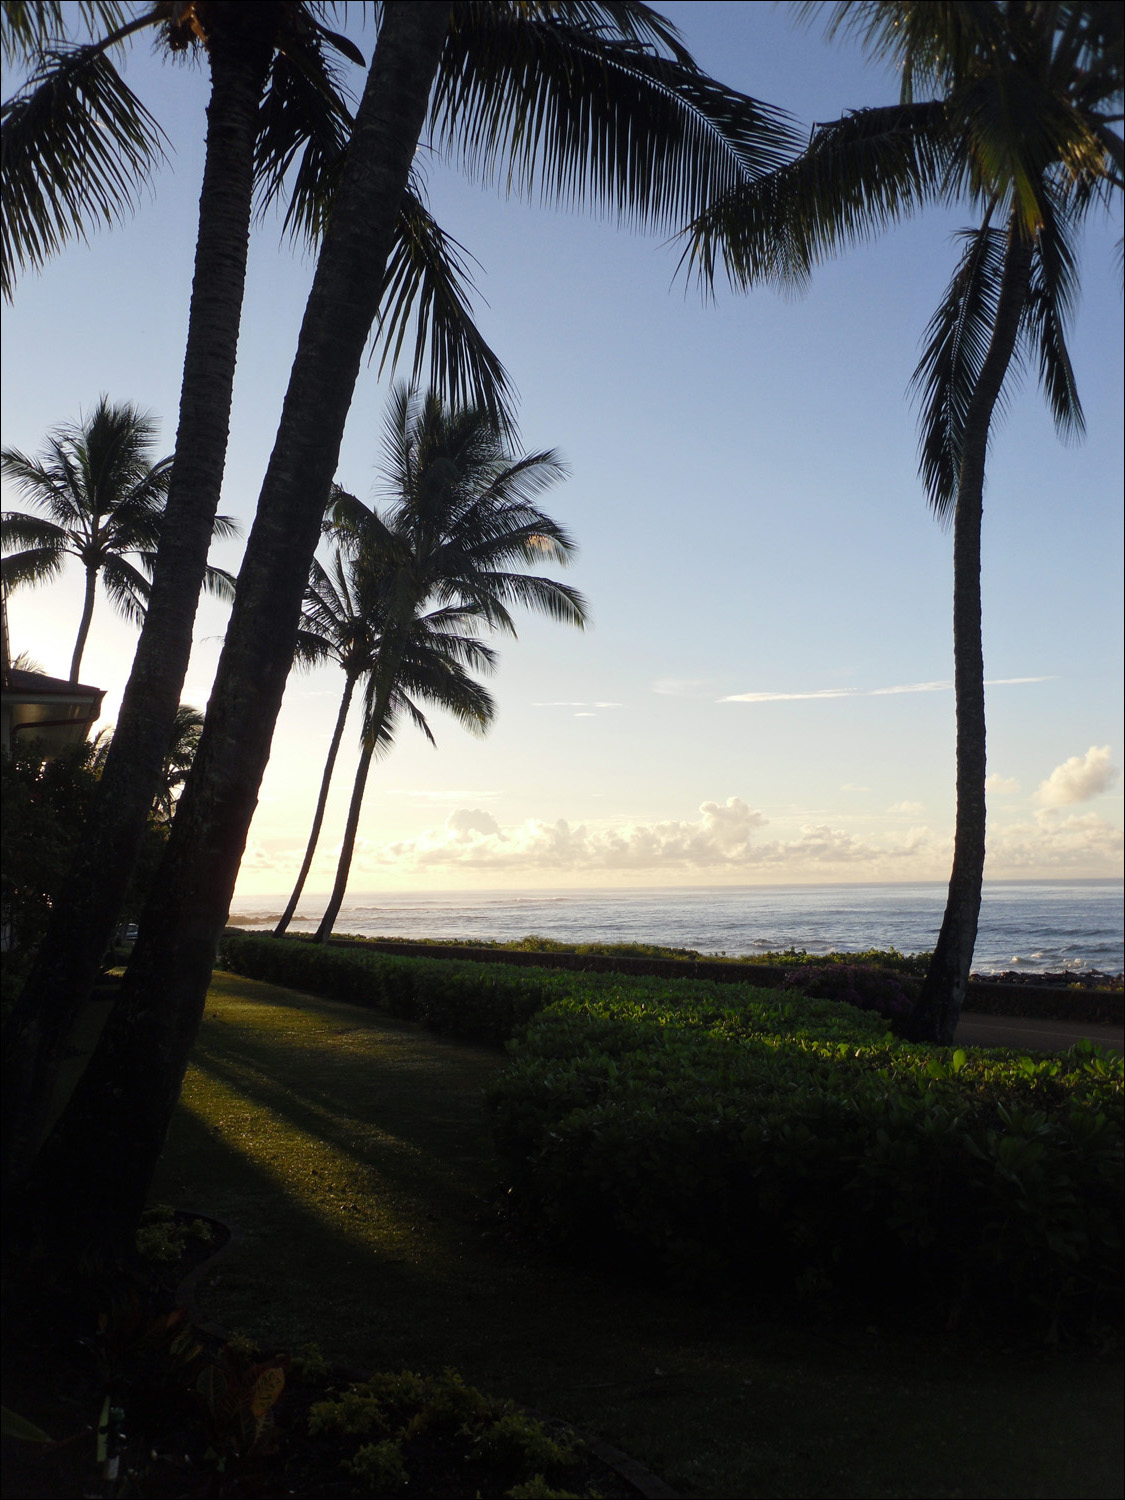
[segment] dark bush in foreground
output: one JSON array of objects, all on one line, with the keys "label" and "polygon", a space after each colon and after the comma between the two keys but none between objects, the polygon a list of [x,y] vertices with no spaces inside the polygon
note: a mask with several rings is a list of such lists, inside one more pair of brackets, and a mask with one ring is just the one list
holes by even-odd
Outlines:
[{"label": "dark bush in foreground", "polygon": [[783,990],[798,990],[813,997],[845,1003],[862,1010],[872,1010],[891,1022],[901,1022],[911,1014],[920,991],[920,981],[909,975],[870,965],[830,963],[800,965],[786,974],[781,986]]},{"label": "dark bush in foreground", "polygon": [[871,1018],[827,1002],[823,1008],[851,1021],[851,1040],[834,1042],[812,1035],[781,1037],[755,1025],[754,1007],[722,1021],[684,1006],[633,1010],[562,1003],[535,1019],[488,1101],[513,1208],[526,1229],[545,1243],[631,1271],[645,1268],[715,1287],[834,1287],[950,1312],[964,1303],[1036,1305],[1048,1321],[1067,1306],[1109,1311],[1120,1293],[1122,1229],[1122,1061],[1088,1049],[1041,1061],[982,1051],[948,1054],[874,1038]]}]

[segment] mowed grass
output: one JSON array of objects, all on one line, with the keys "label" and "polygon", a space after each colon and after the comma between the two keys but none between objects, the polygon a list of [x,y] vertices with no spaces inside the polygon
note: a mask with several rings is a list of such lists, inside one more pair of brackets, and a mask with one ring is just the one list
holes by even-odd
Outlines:
[{"label": "mowed grass", "polygon": [[228,975],[217,976],[154,1193],[155,1200],[210,1213],[231,1224],[237,1240],[201,1289],[202,1313],[273,1350],[316,1342],[328,1358],[355,1369],[457,1367],[471,1383],[570,1421],[628,1450],[687,1496],[1117,1496],[1122,1490],[1120,1363],[1116,1357],[1009,1350],[970,1329],[948,1336],[861,1322],[844,1313],[782,1308],[766,1295],[731,1305],[600,1277],[530,1258],[497,1231],[495,1167],[479,1097],[503,1059],[497,1052],[443,1041],[408,1023]]}]

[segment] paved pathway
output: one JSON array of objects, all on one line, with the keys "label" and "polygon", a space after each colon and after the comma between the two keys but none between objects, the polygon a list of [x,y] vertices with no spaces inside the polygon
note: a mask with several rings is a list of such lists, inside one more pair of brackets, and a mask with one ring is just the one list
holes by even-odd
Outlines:
[{"label": "paved pathway", "polygon": [[1125,1051],[1125,1027],[1111,1024],[998,1016],[974,1012],[962,1012],[955,1040],[964,1045],[994,1046],[1039,1051],[1066,1050],[1083,1037],[1119,1052]]}]

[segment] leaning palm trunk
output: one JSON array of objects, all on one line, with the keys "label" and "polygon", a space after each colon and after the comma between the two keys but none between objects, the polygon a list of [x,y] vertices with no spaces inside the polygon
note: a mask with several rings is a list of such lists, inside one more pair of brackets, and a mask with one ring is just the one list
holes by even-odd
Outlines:
[{"label": "leaning palm trunk", "polygon": [[1032,244],[1010,223],[1001,289],[988,350],[965,418],[954,520],[954,683],[956,710],[956,817],[954,855],[943,923],[910,1027],[914,1039],[952,1044],[968,983],[977,933],[985,857],[986,802],[985,798],[986,738],[981,591],[981,533],[985,463],[991,418],[1016,345],[1029,282]]},{"label": "leaning palm trunk", "polygon": [[83,607],[70,670],[69,682],[77,684],[81,665],[91,625],[95,601],[97,578],[97,570],[87,565],[86,574]]},{"label": "leaning palm trunk", "polygon": [[333,889],[327,907],[315,934],[315,942],[326,943],[330,937],[346,892],[358,831],[358,827],[366,785],[374,754],[374,742],[366,737],[353,785],[352,796]]},{"label": "leaning palm trunk", "polygon": [[367,780],[377,744],[380,740],[389,711],[390,687],[399,664],[388,659],[381,663],[382,687],[366,723],[360,759],[353,785],[345,831],[338,862],[334,886],[325,912],[313,939],[321,944],[328,941],[345,895],[358,832],[358,827]]},{"label": "leaning palm trunk", "polygon": [[356,681],[354,676],[348,675],[325,765],[317,804],[303,861],[290,899],[274,931],[274,936],[282,936],[293,917],[310,870],[322,827],[333,773]]},{"label": "leaning palm trunk", "polygon": [[[212,92],[208,110],[207,146],[175,456],[146,617],[101,782],[99,798],[66,887],[55,906],[37,961],[4,1033],[3,1164],[5,1183],[24,1169],[37,1144],[62,1051],[115,930],[169,742],[190,655],[193,625],[223,479],[252,209],[257,110],[270,59],[269,47],[249,51],[240,34],[217,39],[211,54]],[[232,4],[226,7],[228,25],[239,27]],[[74,670],[76,674],[84,638],[80,635]]]},{"label": "leaning palm trunk", "polygon": [[25,1195],[34,1230],[59,1254],[73,1256],[72,1225],[84,1225],[86,1256],[125,1251],[147,1194],[200,1022],[217,944],[223,928],[294,651],[303,597],[365,343],[377,311],[382,278],[448,26],[449,6],[441,0],[398,1],[384,5],[382,29],[352,137],[352,147],[319,258],[277,435],[239,580],[238,591],[193,772],[185,788],[119,1001],[62,1118],[41,1150]]}]

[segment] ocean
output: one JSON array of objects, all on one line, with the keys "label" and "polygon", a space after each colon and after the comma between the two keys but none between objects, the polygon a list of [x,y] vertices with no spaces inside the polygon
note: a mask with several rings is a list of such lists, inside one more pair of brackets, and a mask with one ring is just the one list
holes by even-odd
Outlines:
[{"label": "ocean", "polygon": [[[396,893],[359,893],[345,900],[335,931],[372,937],[515,940],[534,934],[565,941],[648,942],[693,949],[705,954],[738,956],[795,948],[815,953],[894,947],[904,954],[932,949],[940,926],[946,891],[944,882],[910,884]],[[1125,967],[1125,886],[1117,880],[986,882],[974,962],[975,973],[1063,971],[1120,974]],[[268,930],[276,923],[285,898],[234,899],[231,924]],[[313,897],[302,903],[292,931],[313,931],[322,908]]]}]

